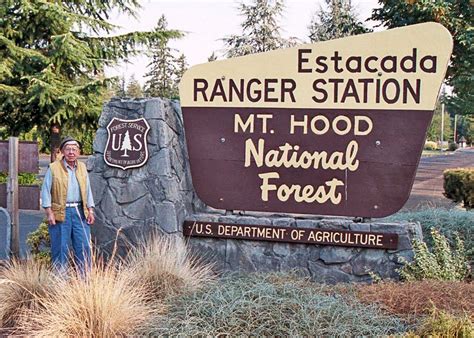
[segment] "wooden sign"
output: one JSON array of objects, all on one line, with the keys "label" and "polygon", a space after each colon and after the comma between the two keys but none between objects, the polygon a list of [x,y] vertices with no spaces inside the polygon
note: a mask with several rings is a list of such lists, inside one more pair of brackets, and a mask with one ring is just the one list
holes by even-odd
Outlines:
[{"label": "wooden sign", "polygon": [[[37,142],[23,141],[19,141],[19,155],[18,164],[19,166],[18,171],[22,173],[33,173],[37,174],[39,170],[39,158],[38,147]],[[0,141],[0,172],[7,172],[9,159],[8,152],[8,141]]]},{"label": "wooden sign", "polygon": [[214,62],[196,66],[186,72],[180,85],[180,94],[193,182],[198,195],[207,205],[222,209],[372,217],[383,217],[398,211],[408,199],[424,143],[426,131],[431,120],[440,87],[444,78],[452,48],[452,37],[443,26],[432,22],[406,27]]},{"label": "wooden sign", "polygon": [[[40,187],[36,185],[19,185],[18,189],[19,198],[18,196],[19,205],[19,209],[26,210],[40,210]],[[7,207],[7,184],[0,184],[0,207]]]},{"label": "wooden sign", "polygon": [[255,225],[225,224],[221,223],[185,221],[183,227],[183,234],[186,236],[252,240],[308,244],[323,245],[329,245],[351,247],[359,247],[385,249],[396,250],[398,243],[398,235],[390,233],[367,232],[336,230],[304,228],[295,228]]},{"label": "wooden sign", "polygon": [[140,167],[144,165],[148,159],[147,135],[150,129],[148,122],[143,118],[132,120],[125,120],[114,117],[107,126],[108,138],[104,155],[104,160],[109,166],[121,168],[123,170]]}]

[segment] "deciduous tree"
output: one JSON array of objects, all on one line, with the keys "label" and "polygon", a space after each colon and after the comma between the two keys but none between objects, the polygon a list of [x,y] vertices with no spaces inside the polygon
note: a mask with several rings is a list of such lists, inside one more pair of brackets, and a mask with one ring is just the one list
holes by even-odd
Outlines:
[{"label": "deciduous tree", "polygon": [[453,87],[453,94],[447,100],[450,106],[450,110],[455,110],[457,114],[465,114],[474,115],[474,34],[473,23],[474,7],[471,0],[439,0],[435,1],[413,0],[408,1],[392,0],[379,0],[380,8],[374,9],[371,19],[381,21],[381,25],[391,28],[432,21],[440,23],[448,29],[453,37],[454,45],[453,52],[447,75],[447,84]]}]

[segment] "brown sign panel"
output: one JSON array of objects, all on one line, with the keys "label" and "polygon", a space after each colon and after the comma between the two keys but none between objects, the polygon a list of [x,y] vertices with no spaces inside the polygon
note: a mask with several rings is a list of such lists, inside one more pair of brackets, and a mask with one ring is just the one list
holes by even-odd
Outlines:
[{"label": "brown sign panel", "polygon": [[[40,187],[35,185],[19,185],[19,209],[28,210],[40,210],[39,200],[40,202]],[[6,184],[0,184],[0,207],[7,208],[7,193]]]},{"label": "brown sign panel", "polygon": [[104,160],[109,166],[121,168],[123,170],[140,167],[144,165],[148,159],[147,135],[150,129],[150,127],[146,120],[143,118],[132,120],[127,120],[119,119],[114,117],[107,126],[108,138],[105,151],[104,152]]},{"label": "brown sign panel", "polygon": [[366,232],[322,229],[302,228],[295,228],[255,225],[223,224],[224,223],[205,222],[185,221],[183,227],[183,234],[186,236],[205,237],[262,241],[268,241],[294,243],[322,245],[329,245],[351,247],[359,247],[385,249],[396,250],[398,245],[398,235],[390,233]]},{"label": "brown sign panel", "polygon": [[[38,173],[39,167],[39,158],[38,147],[37,142],[23,141],[19,141],[19,157],[18,161],[19,169],[19,173]],[[8,172],[8,150],[9,148],[8,141],[0,141],[0,172]]]},{"label": "brown sign panel", "polygon": [[180,91],[193,183],[199,197],[211,207],[223,209],[371,217],[383,217],[398,211],[408,199],[440,87],[444,78],[452,47],[452,40],[448,31],[439,24],[428,23],[407,27],[220,61],[196,66],[187,71],[180,85]]}]

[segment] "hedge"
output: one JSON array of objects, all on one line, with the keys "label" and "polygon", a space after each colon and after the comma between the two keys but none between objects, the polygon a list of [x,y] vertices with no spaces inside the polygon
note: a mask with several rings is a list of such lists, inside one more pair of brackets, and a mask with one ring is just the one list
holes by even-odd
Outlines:
[{"label": "hedge", "polygon": [[472,209],[474,205],[474,168],[457,168],[455,169],[448,169],[443,172],[444,180],[444,184],[445,196],[450,199],[457,203],[463,202],[466,209]]}]

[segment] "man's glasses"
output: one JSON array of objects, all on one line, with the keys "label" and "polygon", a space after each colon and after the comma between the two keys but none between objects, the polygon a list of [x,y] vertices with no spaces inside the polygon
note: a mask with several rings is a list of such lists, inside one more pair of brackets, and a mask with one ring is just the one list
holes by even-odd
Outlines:
[{"label": "man's glasses", "polygon": [[78,152],[79,150],[79,148],[77,147],[66,147],[63,149],[67,152]]}]

